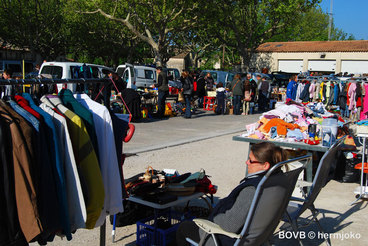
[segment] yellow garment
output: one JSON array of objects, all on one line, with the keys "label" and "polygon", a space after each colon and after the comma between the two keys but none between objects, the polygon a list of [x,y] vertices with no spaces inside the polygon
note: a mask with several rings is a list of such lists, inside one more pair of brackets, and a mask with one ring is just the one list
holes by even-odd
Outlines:
[{"label": "yellow garment", "polygon": [[105,195],[101,172],[99,166],[98,160],[86,128],[81,118],[69,110],[63,112],[66,117],[71,140],[77,165],[86,206],[87,215],[86,228],[89,229],[93,229],[99,217],[103,207]]},{"label": "yellow garment", "polygon": [[323,96],[323,92],[324,82],[321,82],[320,87],[319,95],[319,99],[323,100],[324,99]]},{"label": "yellow garment", "polygon": [[264,130],[265,125],[271,120],[264,117],[262,117],[258,122],[260,126],[258,129],[260,131],[265,133],[268,133],[268,131],[266,132]]}]

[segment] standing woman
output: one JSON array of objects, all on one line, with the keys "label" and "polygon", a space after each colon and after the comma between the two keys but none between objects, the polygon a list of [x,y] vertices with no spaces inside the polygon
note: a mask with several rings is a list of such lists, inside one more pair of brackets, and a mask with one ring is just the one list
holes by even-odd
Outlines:
[{"label": "standing woman", "polygon": [[185,72],[182,72],[181,80],[182,86],[182,92],[184,96],[186,105],[185,110],[185,114],[184,118],[191,118],[191,104],[193,89],[193,84],[192,80],[187,71],[183,71]]},{"label": "standing woman", "polygon": [[199,108],[203,108],[204,96],[206,96],[206,90],[205,85],[206,87],[206,82],[203,75],[200,75],[197,81],[197,91],[196,91],[198,98],[198,106]]},{"label": "standing woman", "polygon": [[246,79],[244,83],[244,98],[243,107],[243,111],[242,115],[247,115],[249,114],[250,102],[252,98],[251,95],[251,87],[250,80]]},{"label": "standing woman", "polygon": [[241,99],[243,95],[243,83],[241,80],[241,76],[240,74],[236,74],[234,77],[233,81],[231,82],[230,89],[231,90],[233,95],[233,99],[234,115],[238,115],[240,114],[241,100]]}]

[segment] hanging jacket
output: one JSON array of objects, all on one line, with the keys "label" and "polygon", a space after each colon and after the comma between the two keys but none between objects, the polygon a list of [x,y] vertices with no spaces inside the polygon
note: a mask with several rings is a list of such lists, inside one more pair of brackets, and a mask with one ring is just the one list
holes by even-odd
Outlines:
[{"label": "hanging jacket", "polygon": [[361,107],[362,105],[361,99],[362,93],[361,83],[358,83],[357,81],[356,86],[357,86],[356,90],[356,94],[355,98],[356,102],[356,107]]},{"label": "hanging jacket", "polygon": [[310,101],[313,101],[315,97],[316,83],[314,82],[310,84],[309,89],[309,95]]},{"label": "hanging jacket", "polygon": [[[37,238],[38,244],[46,244],[49,237],[54,235],[56,231],[61,230],[62,226],[58,214],[60,210],[60,203],[58,198],[56,185],[57,185],[56,177],[53,172],[53,166],[49,163],[55,163],[54,145],[52,136],[53,136],[52,130],[48,128],[42,116],[40,116],[40,122],[29,112],[26,109],[36,112],[32,109],[24,98],[20,96],[16,96],[20,106],[13,101],[9,100],[8,102],[17,113],[34,126],[36,130],[34,140],[33,144],[36,167],[32,168],[35,172],[35,188],[38,195],[38,202],[39,214],[43,230],[41,234]],[[25,106],[24,110],[20,105]],[[19,122],[23,121],[18,117]],[[27,128],[24,125],[22,129]]]},{"label": "hanging jacket", "polygon": [[53,141],[52,143],[54,148],[54,156],[52,157],[54,161],[53,164],[55,165],[53,169],[56,180],[57,195],[59,200],[60,207],[59,214],[61,221],[63,232],[66,236],[68,240],[72,239],[70,224],[69,219],[69,213],[67,204],[67,200],[65,178],[65,174],[64,167],[62,163],[61,150],[60,144],[57,132],[51,116],[44,111],[35,104],[30,94],[26,93],[22,93],[23,97],[28,101],[32,109],[39,113],[44,119],[47,126],[51,129]]},{"label": "hanging jacket", "polygon": [[[329,89],[329,93],[327,105],[331,105],[333,104],[334,96],[334,86],[333,82],[330,82]],[[326,93],[327,95],[327,92]]]},{"label": "hanging jacket", "polygon": [[18,217],[15,190],[14,183],[15,185],[14,174],[13,162],[12,153],[12,140],[10,130],[10,123],[7,119],[0,117],[0,189],[0,200],[1,198],[0,207],[0,245],[4,246],[7,245],[23,246],[28,244],[21,230]]},{"label": "hanging jacket", "polygon": [[340,110],[345,110],[347,105],[347,93],[345,91],[345,87],[348,86],[344,83],[340,83],[339,94],[338,104],[340,108]]},{"label": "hanging jacket", "polygon": [[349,110],[352,110],[356,108],[356,90],[357,86],[356,83],[352,82],[349,87],[348,91],[349,101]]},{"label": "hanging jacket", "polygon": [[300,97],[301,94],[305,87],[305,83],[300,82],[299,84],[298,82],[298,85],[296,95],[295,101],[298,102],[302,102],[301,98]]},{"label": "hanging jacket", "polygon": [[334,86],[334,94],[333,105],[337,105],[339,96],[339,85],[337,82]]},{"label": "hanging jacket", "polygon": [[306,102],[308,102],[310,98],[309,89],[311,85],[309,82],[306,82],[303,90],[300,95],[300,97],[299,97],[301,101],[305,103]]},{"label": "hanging jacket", "polygon": [[316,83],[316,86],[313,100],[315,101],[321,99],[320,97],[320,93],[321,83]]},{"label": "hanging jacket", "polygon": [[56,96],[49,95],[46,98],[58,109],[65,115],[68,123],[70,136],[73,147],[76,151],[74,152],[79,174],[82,181],[82,187],[86,205],[87,214],[86,229],[93,229],[101,213],[104,202],[104,190],[102,177],[97,157],[85,125],[81,118],[63,105],[60,99]]},{"label": "hanging jacket", "polygon": [[37,197],[34,182],[31,160],[27,146],[23,139],[27,139],[32,136],[23,136],[17,123],[17,121],[10,117],[8,112],[4,107],[6,106],[4,102],[0,100],[0,116],[9,122],[10,132],[11,132],[12,150],[15,183],[15,195],[20,226],[27,242],[29,242],[42,232],[42,227],[39,216],[37,202]]}]

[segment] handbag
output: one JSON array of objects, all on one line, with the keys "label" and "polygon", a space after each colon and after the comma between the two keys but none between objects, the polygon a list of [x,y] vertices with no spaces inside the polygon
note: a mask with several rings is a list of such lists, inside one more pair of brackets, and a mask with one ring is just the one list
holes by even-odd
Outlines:
[{"label": "handbag", "polygon": [[182,92],[179,92],[178,95],[178,102],[183,102],[181,103],[185,102],[185,100],[184,96]]},{"label": "handbag", "polygon": [[244,97],[244,101],[248,101],[247,102],[251,101],[251,95],[249,91],[245,91]]}]

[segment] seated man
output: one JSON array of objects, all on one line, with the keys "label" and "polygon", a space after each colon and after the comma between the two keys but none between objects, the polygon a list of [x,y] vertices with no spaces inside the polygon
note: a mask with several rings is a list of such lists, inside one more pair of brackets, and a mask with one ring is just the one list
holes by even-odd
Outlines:
[{"label": "seated man", "polygon": [[[248,169],[248,176],[242,180],[238,186],[226,197],[220,200],[213,210],[208,219],[219,225],[223,229],[230,232],[239,233],[245,222],[257,186],[263,176],[271,167],[280,162],[286,160],[286,154],[283,149],[269,142],[262,142],[252,145],[251,148],[249,158],[246,162]],[[199,229],[199,227],[192,221],[183,221],[180,225],[177,231],[176,240],[177,238],[177,245],[190,245],[186,240],[187,236],[198,243],[205,233]],[[218,239],[221,245],[232,245],[236,240],[219,234]]]}]

